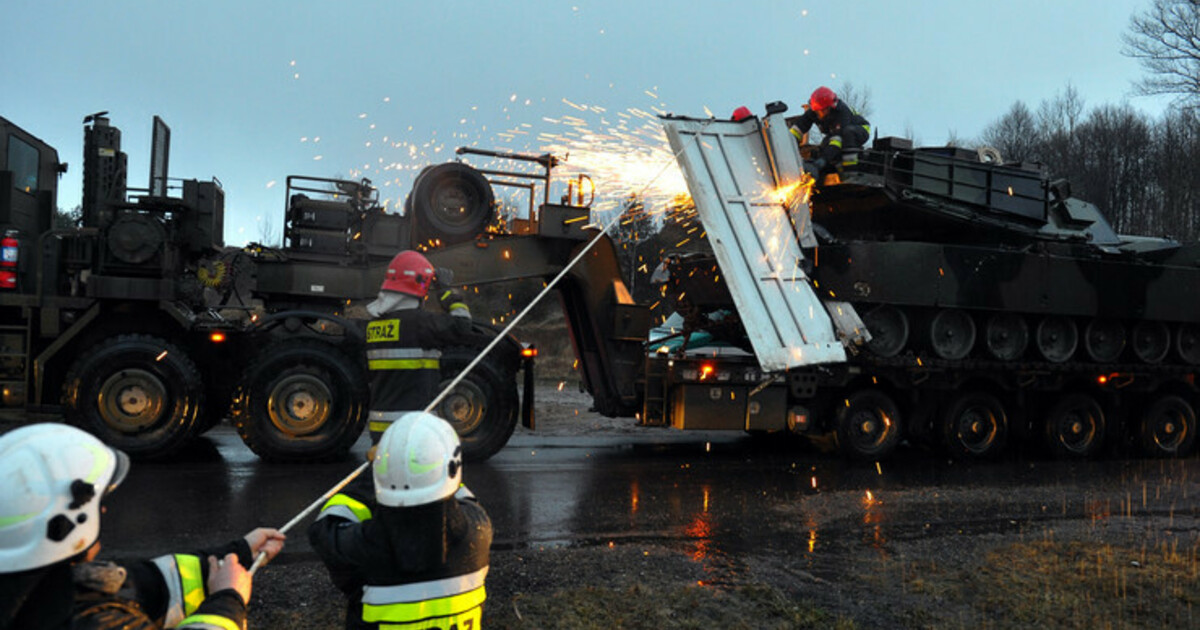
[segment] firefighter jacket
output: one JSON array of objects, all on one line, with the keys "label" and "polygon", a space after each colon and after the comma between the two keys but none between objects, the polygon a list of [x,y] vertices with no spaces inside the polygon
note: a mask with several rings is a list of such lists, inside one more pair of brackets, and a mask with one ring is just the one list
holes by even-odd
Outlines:
[{"label": "firefighter jacket", "polygon": [[366,333],[368,366],[370,377],[371,405],[369,419],[369,429],[374,442],[403,412],[423,410],[436,395],[442,378],[440,368],[441,349],[452,346],[476,345],[487,338],[472,332],[470,319],[422,310],[414,301],[414,307],[386,312],[369,322]]},{"label": "firefighter jacket", "polygon": [[348,599],[345,628],[353,630],[419,628],[464,629],[481,627],[482,606],[486,598],[484,583],[488,568],[492,529],[488,515],[464,487],[454,496],[431,504],[402,508],[382,506],[366,496],[373,493],[369,480],[349,486],[328,501],[308,531],[310,543],[325,563],[333,581]]},{"label": "firefighter jacket", "polygon": [[841,162],[844,148],[857,148],[865,145],[870,136],[870,123],[843,101],[839,100],[830,112],[822,120],[813,110],[807,110],[801,115],[786,120],[793,134],[800,139],[815,124],[824,136],[820,147],[820,158],[832,166]]},{"label": "firefighter jacket", "polygon": [[92,562],[73,565],[69,560],[22,572],[0,574],[0,630],[39,630],[48,629],[95,630],[117,628],[134,630],[168,628],[195,630],[240,630],[245,628],[247,612],[240,595],[231,588],[206,594],[209,556],[223,557],[234,551],[243,565],[249,567],[253,560],[248,543],[240,539],[219,548],[190,554],[171,554],[148,560],[125,562]]}]

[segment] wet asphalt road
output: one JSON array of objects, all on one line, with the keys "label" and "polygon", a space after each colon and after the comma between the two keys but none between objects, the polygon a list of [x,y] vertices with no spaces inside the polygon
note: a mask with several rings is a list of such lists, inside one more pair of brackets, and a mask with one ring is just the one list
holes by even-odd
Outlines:
[{"label": "wet asphalt road", "polygon": [[[1193,537],[1200,512],[1200,461],[1116,460],[1081,462],[1012,459],[995,463],[965,465],[910,447],[882,464],[850,464],[833,455],[732,433],[694,432],[649,429],[615,435],[540,436],[520,430],[506,448],[487,462],[467,465],[466,479],[493,519],[496,550],[654,542],[681,547],[699,561],[736,558],[750,551],[810,558],[809,569],[819,572],[819,558],[866,548],[883,549],[893,542],[965,534],[1020,534],[1046,530],[1058,523],[1089,524],[1156,522],[1155,527],[1179,527],[1185,540]],[[276,465],[261,463],[226,425],[209,433],[192,449],[168,462],[139,462],[109,502],[102,535],[107,556],[143,556],[193,549],[235,537],[258,525],[281,526],[362,462],[366,438],[357,443],[351,460],[317,465]],[[314,559],[304,533],[308,519],[293,530],[282,562]]]}]

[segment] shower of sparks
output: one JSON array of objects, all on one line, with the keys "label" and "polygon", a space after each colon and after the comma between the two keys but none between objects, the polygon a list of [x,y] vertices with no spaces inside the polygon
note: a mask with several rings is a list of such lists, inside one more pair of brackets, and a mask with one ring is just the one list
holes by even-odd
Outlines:
[{"label": "shower of sparks", "polygon": [[[481,121],[480,110],[488,111],[487,105],[470,104],[448,112],[445,120],[429,131],[427,139],[389,108],[396,105],[389,96],[375,101],[380,110],[347,112],[343,115],[359,122],[363,131],[359,146],[374,153],[367,161],[339,170],[339,177],[350,179],[369,178],[380,190],[380,206],[400,210],[416,176],[423,168],[455,159],[455,149],[461,146],[519,153],[552,154],[562,160],[553,172],[554,180],[549,198],[554,201],[566,192],[566,182],[586,173],[595,192],[592,208],[595,222],[603,224],[634,194],[658,223],[666,214],[683,223],[688,222],[687,188],[657,116],[667,112],[654,87],[643,92],[651,104],[620,109],[563,98],[557,103],[543,99],[534,100],[513,92],[494,105],[505,122],[501,127],[490,128]],[[530,204],[528,190],[496,186],[497,202],[512,216],[523,216]],[[471,155],[467,161],[480,169],[494,169],[535,174],[541,170],[536,165]],[[310,159],[341,162],[345,159],[313,154]],[[301,136],[300,143],[318,143],[319,137]],[[534,205],[542,200],[540,191]],[[295,71],[295,61],[288,69]]]}]

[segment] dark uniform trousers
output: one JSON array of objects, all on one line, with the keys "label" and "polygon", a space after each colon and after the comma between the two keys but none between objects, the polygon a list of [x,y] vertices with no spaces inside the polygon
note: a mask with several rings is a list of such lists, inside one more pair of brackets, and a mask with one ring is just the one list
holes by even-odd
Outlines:
[{"label": "dark uniform trousers", "polygon": [[423,410],[436,395],[442,378],[440,368],[441,348],[459,345],[470,345],[478,341],[479,336],[472,334],[470,320],[416,308],[389,312],[369,322],[366,333],[368,366],[370,377],[371,403],[369,418],[369,429],[373,443],[377,443],[383,432],[404,413]]}]

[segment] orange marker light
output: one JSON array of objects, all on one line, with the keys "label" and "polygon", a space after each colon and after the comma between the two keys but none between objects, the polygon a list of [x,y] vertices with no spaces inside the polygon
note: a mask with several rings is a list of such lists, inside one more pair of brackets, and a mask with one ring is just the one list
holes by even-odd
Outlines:
[{"label": "orange marker light", "polygon": [[211,342],[216,343],[221,343],[227,340],[225,332],[215,331],[211,332],[209,337]]},{"label": "orange marker light", "polygon": [[521,353],[522,357],[529,358],[533,358],[538,356],[538,352],[536,347],[528,347],[522,349]]},{"label": "orange marker light", "polygon": [[715,370],[714,365],[710,363],[706,363],[701,365],[700,370],[700,380],[704,380],[708,377],[712,375]]}]

